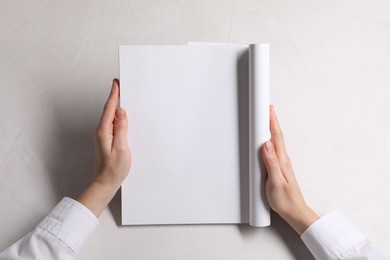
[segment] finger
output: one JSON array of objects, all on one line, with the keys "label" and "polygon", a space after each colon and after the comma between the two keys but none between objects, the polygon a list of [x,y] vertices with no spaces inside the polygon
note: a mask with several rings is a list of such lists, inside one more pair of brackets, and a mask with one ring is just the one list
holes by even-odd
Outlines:
[{"label": "finger", "polygon": [[270,109],[270,120],[271,140],[273,144],[274,144],[276,153],[278,158],[282,163],[288,160],[288,156],[287,151],[285,146],[283,134],[279,124],[275,110],[273,106],[271,104]]},{"label": "finger", "polygon": [[272,142],[270,141],[266,141],[262,147],[261,152],[262,150],[262,155],[268,174],[268,178],[271,183],[278,183],[282,181],[287,181],[284,176],[281,170],[278,158],[275,152],[274,146]]},{"label": "finger", "polygon": [[118,80],[114,78],[112,85],[111,91],[107,100],[105,104],[104,108],[99,125],[99,128],[108,134],[112,134],[112,124],[114,120],[116,108],[117,108],[119,100],[119,89]]},{"label": "finger", "polygon": [[128,149],[127,135],[128,127],[127,116],[126,111],[122,108],[120,107],[116,109],[115,114],[115,118],[113,124],[113,138],[112,149],[123,150]]},{"label": "finger", "polygon": [[275,110],[273,106],[270,107],[271,135],[271,140],[274,145],[274,146],[279,163],[280,168],[284,177],[287,181],[294,181],[295,177],[292,168],[291,161],[288,155],[285,144],[283,134],[278,121]]}]

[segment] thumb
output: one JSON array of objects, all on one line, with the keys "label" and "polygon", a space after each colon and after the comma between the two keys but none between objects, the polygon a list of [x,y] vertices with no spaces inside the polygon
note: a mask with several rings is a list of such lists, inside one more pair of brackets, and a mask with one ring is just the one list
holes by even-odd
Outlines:
[{"label": "thumb", "polygon": [[272,182],[277,182],[283,180],[283,175],[280,166],[279,161],[275,152],[274,146],[272,142],[270,141],[266,141],[262,147],[262,155],[268,174],[268,179]]},{"label": "thumb", "polygon": [[115,116],[113,124],[113,138],[112,149],[127,149],[128,145],[127,140],[127,134],[128,128],[127,115],[125,109],[118,107],[115,112]]}]

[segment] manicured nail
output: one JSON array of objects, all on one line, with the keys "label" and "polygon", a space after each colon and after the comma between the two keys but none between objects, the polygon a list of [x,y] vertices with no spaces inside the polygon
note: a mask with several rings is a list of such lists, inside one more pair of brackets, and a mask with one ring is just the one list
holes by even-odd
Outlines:
[{"label": "manicured nail", "polygon": [[125,118],[125,112],[123,108],[119,107],[118,109],[117,107],[115,114],[117,119],[120,120],[124,120]]},{"label": "manicured nail", "polygon": [[273,144],[269,141],[268,140],[265,144],[265,148],[266,152],[270,153],[274,151],[273,146]]}]

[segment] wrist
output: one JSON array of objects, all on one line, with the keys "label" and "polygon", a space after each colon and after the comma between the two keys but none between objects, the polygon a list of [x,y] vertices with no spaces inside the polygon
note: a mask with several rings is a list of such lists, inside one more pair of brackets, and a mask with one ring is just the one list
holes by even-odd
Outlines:
[{"label": "wrist", "polygon": [[100,190],[102,193],[108,196],[109,195],[115,195],[121,186],[121,182],[108,181],[102,178],[96,178],[91,182],[90,186]]},{"label": "wrist", "polygon": [[97,184],[96,185],[104,187],[104,189],[109,190],[115,190],[115,192],[120,188],[124,180],[125,179],[121,176],[117,174],[115,174],[109,171],[101,170],[103,171],[99,171],[95,172],[95,176],[93,180],[91,185]]},{"label": "wrist", "polygon": [[281,216],[296,232],[300,235],[311,225],[316,221],[320,218],[319,217],[311,208],[306,205],[303,206],[298,208],[294,211],[287,214]]},{"label": "wrist", "polygon": [[77,200],[82,204],[87,207],[90,211],[98,217],[101,213],[104,210],[115,195],[118,190],[120,186],[116,187],[116,186],[107,185],[95,180],[91,184],[79,197]]}]

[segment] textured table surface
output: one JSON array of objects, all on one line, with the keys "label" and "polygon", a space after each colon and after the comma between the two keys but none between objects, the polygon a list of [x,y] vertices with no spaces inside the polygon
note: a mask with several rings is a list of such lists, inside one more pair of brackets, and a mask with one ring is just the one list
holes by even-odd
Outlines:
[{"label": "textured table surface", "polygon": [[[96,126],[113,77],[118,77],[118,44],[184,44],[190,41],[206,41],[248,43],[255,42],[269,42],[271,46],[271,99],[277,110],[297,177],[308,203],[321,215],[339,207],[368,237],[390,250],[390,190],[388,186],[390,182],[390,1],[368,1],[256,0],[126,1],[26,1],[7,1],[0,1],[0,251],[32,229],[63,196],[76,197],[88,184],[93,170],[93,132]],[[311,255],[297,235],[276,215],[272,216],[273,226],[257,230],[243,225],[202,225],[123,227],[118,225],[120,201],[116,197],[111,206],[101,216],[99,226],[80,254],[80,259],[312,259]]]}]

